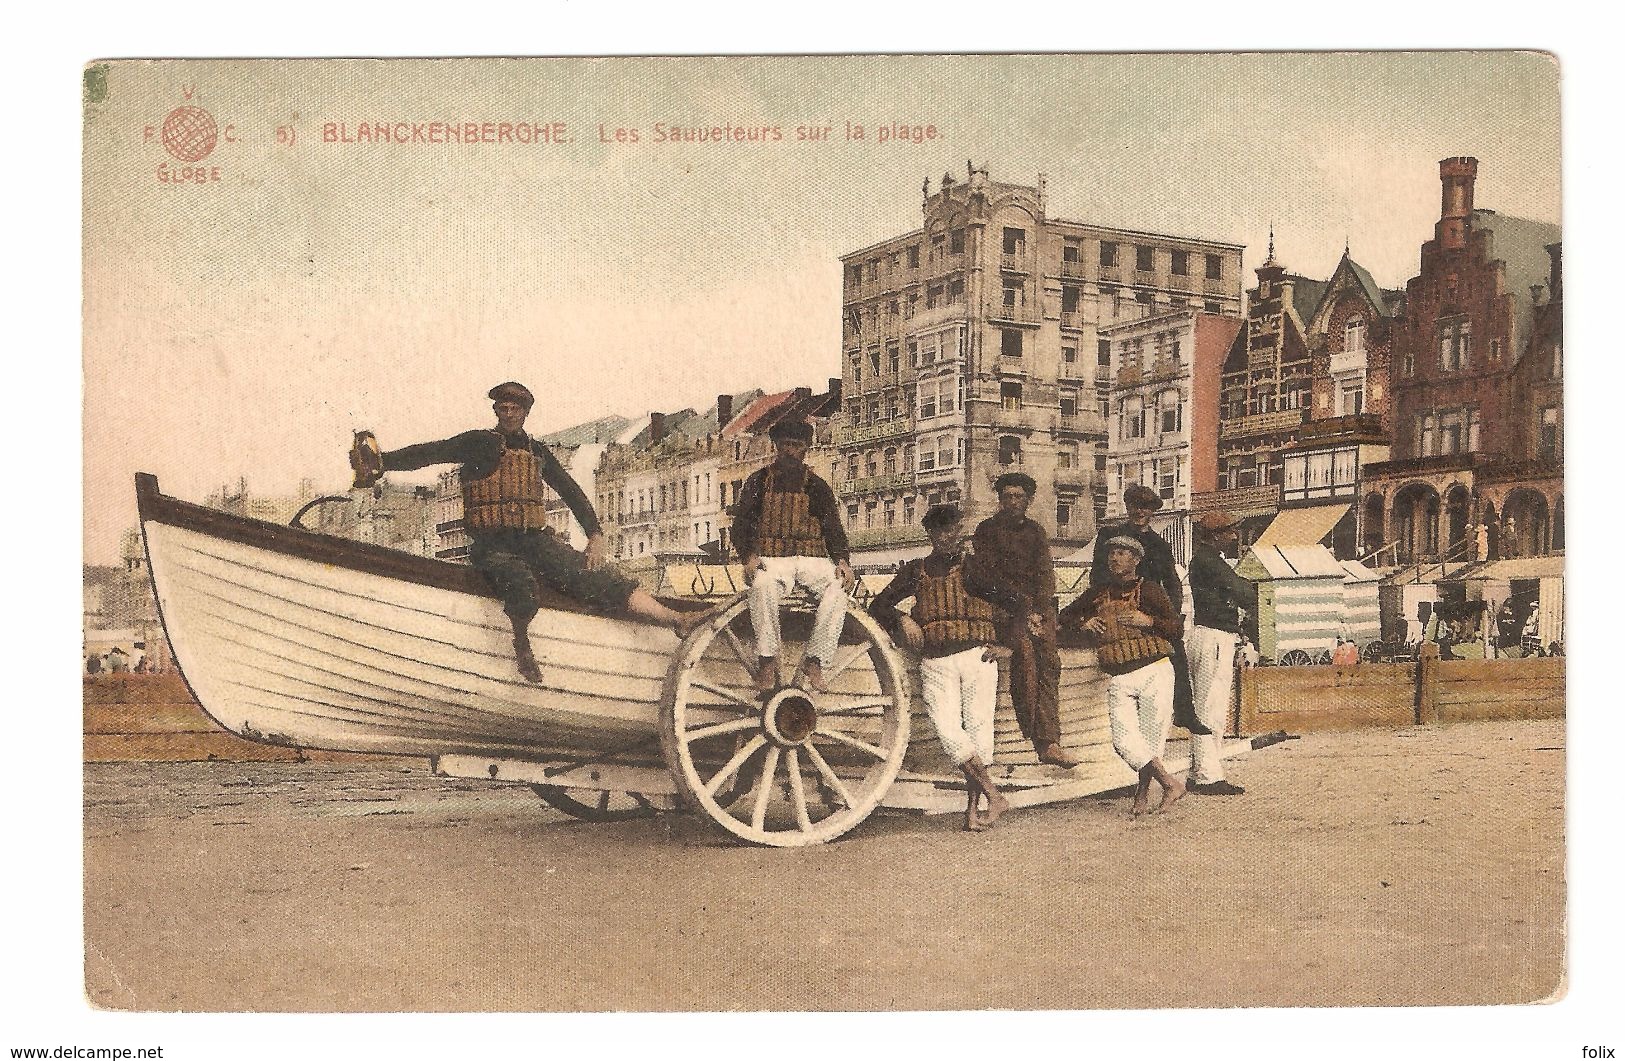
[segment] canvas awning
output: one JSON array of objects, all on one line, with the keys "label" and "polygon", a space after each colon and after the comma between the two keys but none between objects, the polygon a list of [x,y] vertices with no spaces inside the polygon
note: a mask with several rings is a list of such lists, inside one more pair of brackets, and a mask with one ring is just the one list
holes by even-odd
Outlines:
[{"label": "canvas awning", "polygon": [[1564,574],[1564,556],[1538,556],[1498,560],[1447,577],[1442,581],[1463,581],[1474,580],[1503,581],[1562,578]]},{"label": "canvas awning", "polygon": [[1253,544],[1257,546],[1279,546],[1288,548],[1320,545],[1351,507],[1346,503],[1282,510]]}]

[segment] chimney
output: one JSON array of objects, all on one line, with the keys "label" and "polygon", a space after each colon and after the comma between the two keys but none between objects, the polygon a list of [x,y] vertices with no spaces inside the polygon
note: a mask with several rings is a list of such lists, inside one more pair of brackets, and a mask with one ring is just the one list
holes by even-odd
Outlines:
[{"label": "chimney", "polygon": [[1545,285],[1539,284],[1534,284],[1530,286],[1530,292],[1533,304],[1536,306],[1541,306],[1545,290]]},{"label": "chimney", "polygon": [[718,394],[716,401],[716,408],[718,425],[719,429],[726,426],[733,418],[732,396],[728,394]]},{"label": "chimney", "polygon": [[827,383],[828,391],[834,404],[838,407],[842,399],[842,389],[843,385],[841,377],[829,377]]},{"label": "chimney", "polygon": [[1437,236],[1442,250],[1460,250],[1466,247],[1468,219],[1473,210],[1473,192],[1476,175],[1477,159],[1470,157],[1452,157],[1440,161],[1441,197],[1441,212]]},{"label": "chimney", "polygon": [[661,412],[651,412],[649,418],[650,445],[657,444],[663,440],[666,433],[665,414]]},{"label": "chimney", "polygon": [[811,387],[796,387],[794,391],[795,398],[799,401],[806,401],[811,399]]}]

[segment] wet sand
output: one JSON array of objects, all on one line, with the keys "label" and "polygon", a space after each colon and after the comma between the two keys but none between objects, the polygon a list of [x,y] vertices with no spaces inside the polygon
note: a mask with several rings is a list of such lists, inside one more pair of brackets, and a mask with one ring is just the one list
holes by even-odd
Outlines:
[{"label": "wet sand", "polygon": [[527,788],[433,778],[423,762],[86,764],[86,989],[93,1004],[120,1010],[316,1011],[1069,1008],[1468,1004],[1534,1002],[1561,991],[1564,943],[1564,724],[1518,721],[1315,735],[1256,751],[1230,765],[1245,797],[1186,799],[1164,814],[1131,821],[1126,796],[1014,812],[989,833],[963,834],[953,817],[876,816],[838,843],[794,852],[737,847],[689,815],[607,824],[576,822],[542,804]]}]

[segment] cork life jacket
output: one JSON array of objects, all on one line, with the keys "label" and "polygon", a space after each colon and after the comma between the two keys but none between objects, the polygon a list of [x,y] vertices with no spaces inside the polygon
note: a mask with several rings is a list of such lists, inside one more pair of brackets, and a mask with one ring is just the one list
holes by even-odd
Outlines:
[{"label": "cork life jacket", "polygon": [[462,482],[465,527],[472,532],[507,529],[540,530],[548,527],[544,502],[545,488],[541,475],[541,458],[528,446],[522,449],[509,448],[504,440],[497,468],[485,478]]},{"label": "cork life jacket", "polygon": [[804,489],[791,492],[782,492],[775,489],[778,479],[778,470],[770,466],[764,483],[760,521],[761,555],[773,557],[802,556],[828,556],[821,523],[811,513],[810,500]]},{"label": "cork life jacket", "polygon": [[946,575],[934,577],[927,572],[922,561],[912,618],[921,626],[927,647],[958,642],[975,642],[992,643],[999,640],[990,603],[969,593],[963,579],[963,556],[952,565]]},{"label": "cork life jacket", "polygon": [[1141,590],[1144,584],[1143,578],[1136,581],[1132,588],[1120,595],[1114,586],[1099,602],[1097,614],[1105,620],[1106,632],[1098,638],[1097,656],[1102,667],[1120,674],[1173,652],[1166,638],[1152,632],[1121,623],[1119,617],[1140,610]]}]

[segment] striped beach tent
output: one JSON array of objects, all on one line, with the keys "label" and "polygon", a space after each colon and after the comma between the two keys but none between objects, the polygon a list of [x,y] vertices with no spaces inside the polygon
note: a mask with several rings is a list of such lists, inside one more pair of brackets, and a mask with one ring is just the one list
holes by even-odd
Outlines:
[{"label": "striped beach tent", "polygon": [[1344,597],[1344,636],[1352,638],[1362,649],[1371,642],[1381,639],[1379,592],[1381,576],[1355,559],[1338,561],[1346,573],[1343,585]]},{"label": "striped beach tent", "polygon": [[1325,547],[1317,546],[1254,546],[1236,567],[1239,574],[1259,584],[1259,649],[1261,656],[1279,661],[1285,654],[1299,648],[1314,657],[1334,649],[1344,621],[1344,582],[1348,573]]}]

